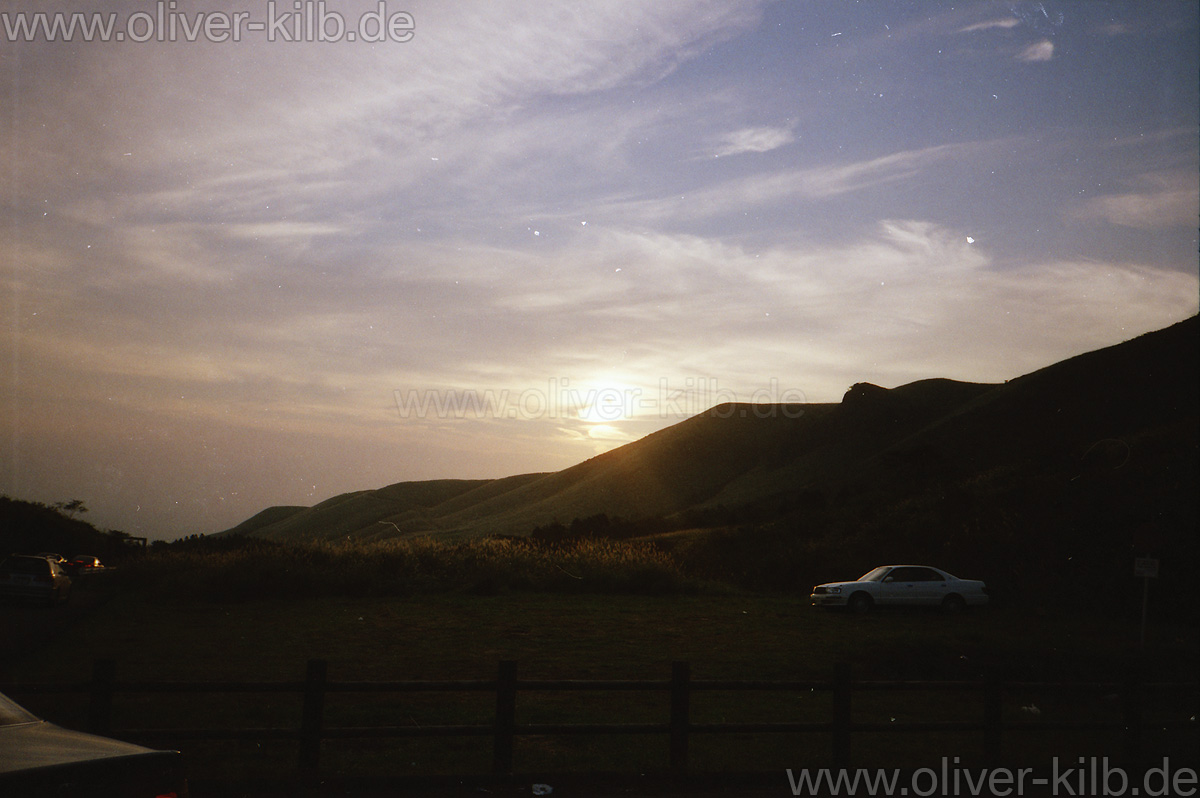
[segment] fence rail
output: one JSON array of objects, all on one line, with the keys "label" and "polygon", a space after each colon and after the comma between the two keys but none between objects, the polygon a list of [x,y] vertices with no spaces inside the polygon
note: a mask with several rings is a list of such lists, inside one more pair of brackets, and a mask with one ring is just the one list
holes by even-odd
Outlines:
[{"label": "fence rail", "polygon": [[[323,740],[345,739],[491,736],[493,775],[512,774],[517,738],[532,735],[666,735],[669,740],[669,774],[683,776],[689,771],[688,741],[695,735],[754,733],[812,733],[830,735],[834,767],[850,767],[854,733],[956,732],[982,734],[985,765],[998,764],[1006,733],[1027,731],[1105,731],[1121,733],[1123,758],[1128,765],[1143,765],[1142,733],[1148,729],[1197,731],[1195,716],[1200,682],[1143,682],[1132,676],[1120,682],[1050,682],[1004,681],[996,677],[973,681],[901,681],[855,680],[848,664],[834,665],[831,679],[791,681],[693,679],[689,662],[673,662],[669,680],[568,680],[518,679],[516,661],[500,661],[495,678],[482,680],[364,681],[330,681],[325,660],[309,660],[303,682],[148,682],[119,680],[113,660],[96,660],[90,681],[71,684],[26,683],[0,686],[8,694],[88,694],[86,731],[158,743],[191,740],[292,740],[298,742],[297,771],[303,778],[317,778]],[[116,695],[139,694],[287,693],[301,695],[301,720],[298,727],[232,728],[112,729],[112,710]],[[492,723],[451,725],[326,727],[325,698],[331,694],[440,692],[490,692],[496,697]],[[664,721],[656,723],[517,723],[517,698],[522,692],[647,691],[669,694],[669,711]],[[827,720],[705,723],[691,721],[691,700],[694,693],[711,692],[829,692],[833,700]],[[970,692],[982,696],[976,721],[856,722],[852,719],[853,695],[868,691],[908,691]],[[1003,698],[1006,693],[1031,690],[1117,695],[1120,719],[1112,721],[1017,721],[1003,719]],[[1156,720],[1150,726],[1143,719],[1144,698],[1155,691],[1191,696],[1190,719]]]}]

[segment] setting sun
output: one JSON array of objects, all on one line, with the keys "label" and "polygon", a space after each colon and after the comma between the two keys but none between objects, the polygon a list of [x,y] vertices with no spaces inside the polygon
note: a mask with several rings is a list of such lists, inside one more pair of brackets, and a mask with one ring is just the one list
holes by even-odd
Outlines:
[{"label": "setting sun", "polygon": [[604,381],[586,385],[572,392],[572,406],[577,408],[577,419],[590,424],[606,425],[631,418],[639,406],[643,391],[631,385],[614,381]]}]

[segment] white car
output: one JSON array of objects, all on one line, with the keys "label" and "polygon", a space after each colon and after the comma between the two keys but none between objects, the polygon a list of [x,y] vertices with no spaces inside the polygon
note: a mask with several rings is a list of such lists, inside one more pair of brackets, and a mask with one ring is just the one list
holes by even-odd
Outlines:
[{"label": "white car", "polygon": [[985,606],[988,601],[986,587],[983,581],[961,579],[942,570],[926,566],[906,565],[879,566],[853,581],[825,583],[814,587],[810,596],[813,607],[844,607],[856,612],[866,612],[875,606],[926,606],[941,607],[949,611],[960,611],[970,606]]}]

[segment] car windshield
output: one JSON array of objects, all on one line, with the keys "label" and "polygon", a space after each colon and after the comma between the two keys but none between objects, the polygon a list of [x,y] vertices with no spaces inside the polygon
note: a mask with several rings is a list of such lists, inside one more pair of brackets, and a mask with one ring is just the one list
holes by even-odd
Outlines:
[{"label": "car windshield", "polygon": [[889,573],[890,567],[886,566],[882,566],[874,569],[860,577],[857,581],[861,582],[874,581],[881,581],[885,574]]}]

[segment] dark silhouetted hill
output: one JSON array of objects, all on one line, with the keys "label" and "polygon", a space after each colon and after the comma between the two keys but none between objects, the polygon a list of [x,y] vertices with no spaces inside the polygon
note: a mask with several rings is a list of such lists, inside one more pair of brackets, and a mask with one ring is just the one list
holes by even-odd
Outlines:
[{"label": "dark silhouetted hill", "polygon": [[14,553],[29,554],[52,552],[68,558],[83,554],[99,557],[103,561],[130,553],[130,537],[124,533],[116,531],[101,531],[85,521],[70,516],[56,507],[0,496],[0,558]]},{"label": "dark silhouetted hill", "polygon": [[[889,389],[862,382],[851,387],[840,403],[791,405],[726,404],[562,471],[492,480],[411,482],[334,497],[311,508],[271,508],[230,531],[279,540],[371,540],[399,536],[430,535],[452,539],[494,534],[528,534],[536,527],[600,515],[632,521],[657,518],[669,525],[772,525],[776,532],[812,540],[841,538],[847,551],[859,546],[861,560],[916,559],[918,554],[975,568],[1007,550],[1012,572],[1088,567],[1089,551],[1104,551],[1105,569],[1138,546],[1189,556],[1194,547],[1198,387],[1198,319],[1194,317],[1169,328],[1064,361],[1002,384],[975,384],[932,378]],[[1028,561],[1014,557],[1019,547]]]}]

